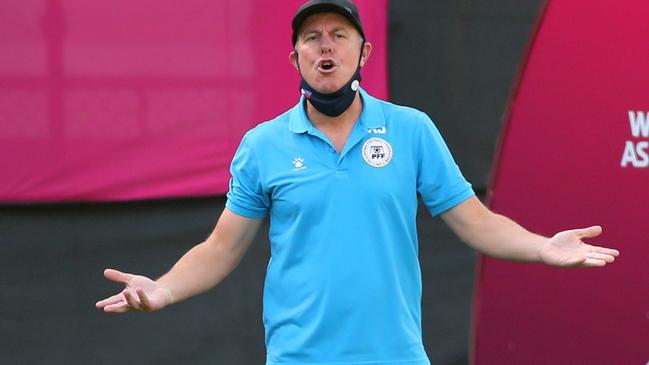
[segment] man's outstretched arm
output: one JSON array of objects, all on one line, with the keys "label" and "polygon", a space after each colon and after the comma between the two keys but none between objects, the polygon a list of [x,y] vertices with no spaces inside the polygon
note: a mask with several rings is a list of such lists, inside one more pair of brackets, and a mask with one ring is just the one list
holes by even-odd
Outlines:
[{"label": "man's outstretched arm", "polygon": [[559,232],[550,238],[544,237],[530,232],[508,218],[492,212],[479,201],[475,196],[443,213],[441,217],[461,239],[471,247],[483,254],[502,259],[530,262],[539,262],[554,266],[571,267],[600,267],[613,262],[619,254],[618,250],[595,246],[586,243],[581,240],[598,236],[602,231],[601,227],[596,226]]},{"label": "man's outstretched arm", "polygon": [[216,285],[228,275],[238,264],[249,247],[261,225],[262,220],[246,218],[232,212],[226,208],[221,215],[213,231],[207,240],[195,246],[182,256],[170,271],[157,280],[153,280],[144,276],[125,273],[111,269],[106,269],[104,275],[110,280],[125,284],[126,288],[117,294],[97,302],[96,306],[104,311],[121,313],[130,310],[150,311],[162,309],[166,306],[180,301],[208,290]]}]

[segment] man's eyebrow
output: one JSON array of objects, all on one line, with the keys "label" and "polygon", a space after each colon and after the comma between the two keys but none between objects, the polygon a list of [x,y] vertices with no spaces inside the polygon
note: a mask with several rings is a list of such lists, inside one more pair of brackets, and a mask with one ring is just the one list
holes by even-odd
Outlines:
[{"label": "man's eyebrow", "polygon": [[321,34],[321,31],[320,31],[316,29],[312,29],[306,28],[301,32],[300,37],[303,37],[312,34]]},{"label": "man's eyebrow", "polygon": [[[319,30],[315,28],[311,28],[311,29],[307,27],[300,33],[303,35],[314,33],[316,34],[320,34],[323,33]],[[349,32],[349,30],[344,26],[338,26],[328,31],[331,33],[340,31]]]}]

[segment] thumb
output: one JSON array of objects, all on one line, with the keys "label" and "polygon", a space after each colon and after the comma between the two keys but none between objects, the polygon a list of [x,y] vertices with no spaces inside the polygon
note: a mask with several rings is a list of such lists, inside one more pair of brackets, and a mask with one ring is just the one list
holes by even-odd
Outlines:
[{"label": "thumb", "polygon": [[586,228],[574,230],[575,234],[581,239],[586,238],[590,238],[595,237],[601,234],[602,232],[602,227],[598,225],[594,225],[596,226],[591,226]]},{"label": "thumb", "polygon": [[122,272],[117,270],[108,268],[108,269],[104,270],[104,276],[108,279],[112,281],[126,284],[132,279],[133,275],[125,273]]}]

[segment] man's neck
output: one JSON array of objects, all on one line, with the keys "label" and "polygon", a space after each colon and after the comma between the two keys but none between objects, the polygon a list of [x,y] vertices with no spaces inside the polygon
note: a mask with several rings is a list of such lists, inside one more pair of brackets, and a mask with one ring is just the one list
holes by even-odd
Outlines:
[{"label": "man's neck", "polygon": [[336,150],[341,153],[352,130],[356,122],[360,117],[363,107],[360,93],[357,92],[353,102],[347,110],[337,117],[330,117],[318,111],[307,100],[307,114],[314,127],[319,130],[328,137]]},{"label": "man's neck", "polygon": [[353,102],[348,109],[344,111],[341,115],[334,117],[328,116],[320,112],[312,105],[307,100],[306,107],[307,115],[313,126],[322,131],[349,127],[353,126],[360,116],[363,108],[361,97],[359,92],[357,92]]}]

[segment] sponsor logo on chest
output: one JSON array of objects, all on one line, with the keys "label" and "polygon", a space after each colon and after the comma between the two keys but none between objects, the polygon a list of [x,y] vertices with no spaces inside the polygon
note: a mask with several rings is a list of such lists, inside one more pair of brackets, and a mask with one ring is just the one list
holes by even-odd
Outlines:
[{"label": "sponsor logo on chest", "polygon": [[385,134],[387,133],[387,129],[385,127],[381,127],[379,128],[370,128],[368,129],[368,133],[373,134]]},{"label": "sponsor logo on chest", "polygon": [[291,171],[296,172],[305,170],[307,167],[304,162],[304,158],[301,157],[297,157],[292,160],[293,167],[291,170]]}]

